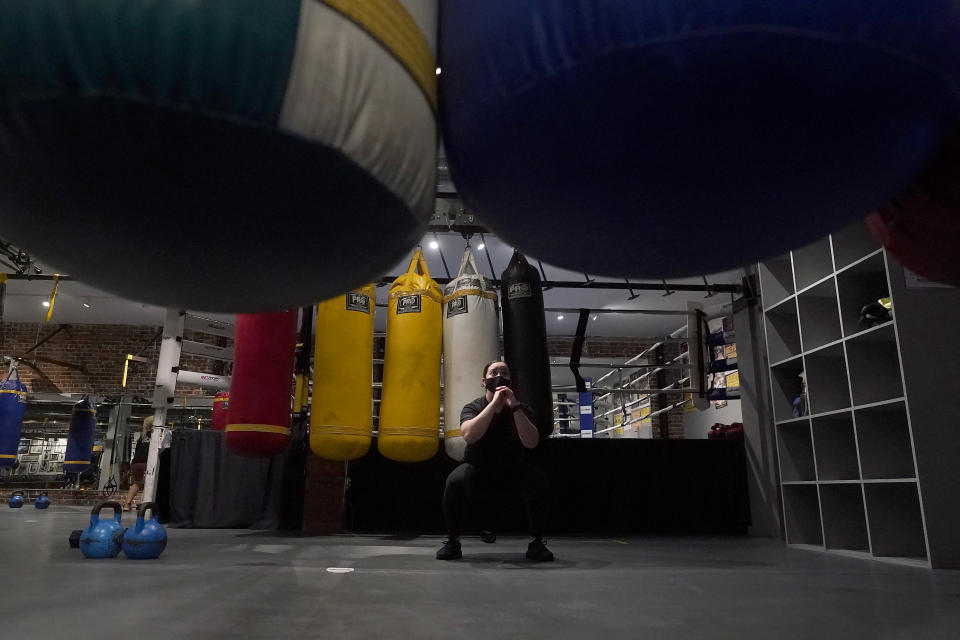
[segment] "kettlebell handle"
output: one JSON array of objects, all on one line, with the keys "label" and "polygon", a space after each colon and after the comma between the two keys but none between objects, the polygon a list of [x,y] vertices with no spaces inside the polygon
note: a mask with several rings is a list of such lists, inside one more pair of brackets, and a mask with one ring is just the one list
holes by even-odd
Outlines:
[{"label": "kettlebell handle", "polygon": [[12,492],[10,497],[12,498],[17,495],[21,495],[22,496],[24,495],[23,491],[21,491],[17,490],[17,491]]},{"label": "kettlebell handle", "polygon": [[148,509],[152,510],[153,519],[158,519],[158,505],[154,502],[147,502],[140,505],[138,512],[138,518],[143,519],[145,518],[145,514]]},{"label": "kettlebell handle", "polygon": [[92,508],[91,515],[99,518],[99,514],[101,510],[105,507],[111,507],[114,511],[114,516],[118,517],[122,515],[122,507],[119,502],[113,501],[107,501],[97,505]]}]

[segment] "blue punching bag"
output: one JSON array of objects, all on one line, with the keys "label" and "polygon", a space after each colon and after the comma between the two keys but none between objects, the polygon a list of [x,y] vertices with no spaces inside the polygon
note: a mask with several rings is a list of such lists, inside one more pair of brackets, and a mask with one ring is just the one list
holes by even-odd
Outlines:
[{"label": "blue punching bag", "polygon": [[63,472],[68,473],[78,473],[84,471],[90,466],[96,425],[96,408],[88,396],[84,396],[80,401],[74,405],[71,420],[63,466]]},{"label": "blue punching bag", "polygon": [[26,387],[20,380],[18,370],[14,366],[0,386],[0,468],[12,467],[16,463],[23,416],[26,405]]},{"label": "blue punching bag", "polygon": [[885,203],[916,176],[960,121],[960,4],[952,0],[805,0],[717,0],[694,2],[675,0],[523,0],[445,0],[441,14],[442,126],[452,178],[463,197],[503,239],[526,252],[570,270],[611,276],[674,277],[720,271],[800,246]]}]

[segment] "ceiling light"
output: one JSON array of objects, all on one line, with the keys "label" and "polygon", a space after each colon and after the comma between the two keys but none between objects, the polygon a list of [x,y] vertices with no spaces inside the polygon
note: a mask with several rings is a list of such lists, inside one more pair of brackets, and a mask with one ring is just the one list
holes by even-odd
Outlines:
[{"label": "ceiling light", "polygon": [[42,306],[44,307],[48,307],[50,306],[50,302],[45,300],[42,302]]},{"label": "ceiling light", "polygon": [[563,320],[564,318],[565,317],[561,314],[557,316],[557,320]]},{"label": "ceiling light", "polygon": [[598,319],[598,315],[593,315],[592,320],[595,321]]},{"label": "ceiling light", "polygon": [[92,306],[86,302],[82,303],[82,304],[84,308],[89,308]]},{"label": "ceiling light", "polygon": [[439,248],[439,246],[438,242],[434,240],[429,242],[429,248],[435,250]]},{"label": "ceiling light", "polygon": [[478,250],[483,250],[485,248],[485,244],[483,243],[482,243],[478,245]]},{"label": "ceiling light", "polygon": [[441,73],[441,68],[439,67],[437,67],[435,71],[436,75],[440,75]]}]

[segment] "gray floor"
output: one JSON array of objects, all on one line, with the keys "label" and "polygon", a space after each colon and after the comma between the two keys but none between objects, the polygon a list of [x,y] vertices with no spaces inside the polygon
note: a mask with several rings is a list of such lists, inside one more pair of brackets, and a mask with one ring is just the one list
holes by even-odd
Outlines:
[{"label": "gray floor", "polygon": [[[785,548],[778,540],[737,538],[550,539],[558,561],[536,566],[522,559],[526,540],[512,537],[487,546],[475,538],[465,539],[464,561],[443,564],[433,558],[439,538],[401,540],[369,536],[298,538],[263,532],[223,530],[171,530],[167,552],[157,561],[87,560],[66,544],[69,531],[86,525],[88,510],[69,506],[39,512],[29,505],[18,511],[0,505],[0,604],[3,610],[1,638],[437,638],[739,638],[912,638],[960,638],[960,572],[941,572]],[[350,568],[353,572],[333,573],[329,568]]]}]

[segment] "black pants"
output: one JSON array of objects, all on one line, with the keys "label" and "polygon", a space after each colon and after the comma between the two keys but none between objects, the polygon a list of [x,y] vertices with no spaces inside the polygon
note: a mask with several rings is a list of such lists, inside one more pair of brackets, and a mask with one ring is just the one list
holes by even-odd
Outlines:
[{"label": "black pants", "polygon": [[451,472],[447,478],[443,501],[444,516],[449,537],[460,537],[465,507],[468,502],[480,507],[481,525],[486,526],[490,521],[493,504],[498,497],[522,497],[526,503],[530,532],[533,537],[542,537],[549,508],[549,483],[542,471],[527,463],[504,469],[493,469],[479,468],[472,464],[464,462]]}]

